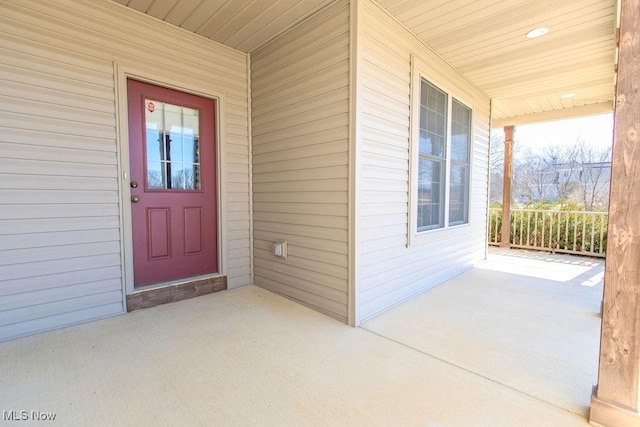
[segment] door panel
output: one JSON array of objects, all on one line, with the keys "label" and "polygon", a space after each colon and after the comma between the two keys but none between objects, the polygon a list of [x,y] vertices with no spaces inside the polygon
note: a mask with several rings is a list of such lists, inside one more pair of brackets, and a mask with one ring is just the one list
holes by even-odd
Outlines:
[{"label": "door panel", "polygon": [[170,208],[147,208],[147,222],[146,226],[147,230],[147,248],[149,256],[149,260],[155,260],[167,258],[171,256],[171,235],[170,212]]},{"label": "door panel", "polygon": [[184,207],[185,243],[185,254],[192,255],[201,253],[203,250],[202,234],[203,228],[203,211],[201,207]]},{"label": "door panel", "polygon": [[218,272],[217,238],[215,104],[213,100],[129,79],[127,83],[128,89],[131,186],[131,199],[134,263],[134,286],[137,287]]}]

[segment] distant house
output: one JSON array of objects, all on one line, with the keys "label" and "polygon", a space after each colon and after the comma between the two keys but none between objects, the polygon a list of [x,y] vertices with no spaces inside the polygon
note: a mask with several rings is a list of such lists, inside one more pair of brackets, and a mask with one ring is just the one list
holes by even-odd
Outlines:
[{"label": "distant house", "polygon": [[608,200],[608,196],[611,173],[611,162],[589,162],[583,163],[576,161],[561,163],[554,160],[537,168],[530,166],[530,179],[522,178],[516,191],[515,199],[521,202],[545,200],[552,201],[560,199],[568,199],[584,205],[589,209],[596,207],[606,207]]}]

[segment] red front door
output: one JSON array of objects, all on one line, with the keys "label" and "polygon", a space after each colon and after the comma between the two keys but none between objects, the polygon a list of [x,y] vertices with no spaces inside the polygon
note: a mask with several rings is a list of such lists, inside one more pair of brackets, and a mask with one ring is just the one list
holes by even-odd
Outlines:
[{"label": "red front door", "polygon": [[131,180],[130,181],[133,239],[134,275],[134,286],[137,287],[217,272],[216,162],[215,135],[215,105],[213,100],[129,79],[127,83]]}]

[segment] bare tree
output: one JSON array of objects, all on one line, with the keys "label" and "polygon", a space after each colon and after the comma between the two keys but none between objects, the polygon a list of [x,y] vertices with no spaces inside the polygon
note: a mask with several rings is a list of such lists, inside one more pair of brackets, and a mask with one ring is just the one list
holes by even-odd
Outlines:
[{"label": "bare tree", "polygon": [[[517,201],[557,200],[562,199],[582,204],[588,211],[597,206],[605,206],[608,202],[609,183],[611,168],[610,164],[611,148],[599,149],[585,143],[582,139],[578,138],[573,144],[549,147],[541,153],[535,153],[530,150],[524,151],[520,150],[514,161],[513,187]],[[491,202],[500,201],[502,193],[503,141],[496,138],[496,141],[492,140],[492,147],[490,163],[491,173]]]},{"label": "bare tree", "polygon": [[553,186],[556,193],[552,195],[551,199],[570,199],[577,190],[579,177],[581,166],[578,161],[578,155],[580,148],[580,144],[570,144],[572,145],[553,146],[549,147],[544,151],[543,158],[550,163],[547,166],[548,173],[552,175],[553,179]]},{"label": "bare tree", "polygon": [[504,134],[497,132],[492,134],[490,142],[490,162],[489,166],[490,170],[490,203],[502,203],[504,167]]},{"label": "bare tree", "polygon": [[555,198],[555,186],[556,174],[553,169],[552,164],[552,160],[540,155],[534,153],[529,150],[523,154],[523,158],[514,165],[514,176],[513,174],[514,185],[519,199],[523,199],[526,201],[532,201],[549,200]]},{"label": "bare tree", "polygon": [[584,143],[584,141],[578,141],[577,160],[581,166],[578,182],[578,190],[579,202],[585,206],[585,210],[591,210],[597,205],[604,206],[608,205],[609,188],[611,171],[611,146],[599,149]]}]

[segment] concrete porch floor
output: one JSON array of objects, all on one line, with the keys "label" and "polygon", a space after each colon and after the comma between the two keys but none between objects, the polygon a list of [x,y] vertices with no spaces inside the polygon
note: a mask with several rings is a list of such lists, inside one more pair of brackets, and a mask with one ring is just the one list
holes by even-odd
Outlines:
[{"label": "concrete porch floor", "polygon": [[557,269],[555,276],[571,281],[533,278],[503,271],[501,253],[492,253],[489,259],[467,273],[366,323],[363,328],[352,328],[257,287],[249,286],[0,344],[0,410],[55,412],[57,425],[297,425],[546,426],[587,426],[584,411],[597,362],[598,310],[602,285],[594,282],[602,262],[589,260],[563,262],[521,258],[519,271],[540,272],[540,265]]},{"label": "concrete porch floor", "polygon": [[365,323],[363,328],[497,383],[588,418],[592,387],[597,381],[601,318],[599,314],[603,290],[604,260],[566,255],[554,255],[522,250],[504,250],[492,248],[487,259],[471,270]]}]

